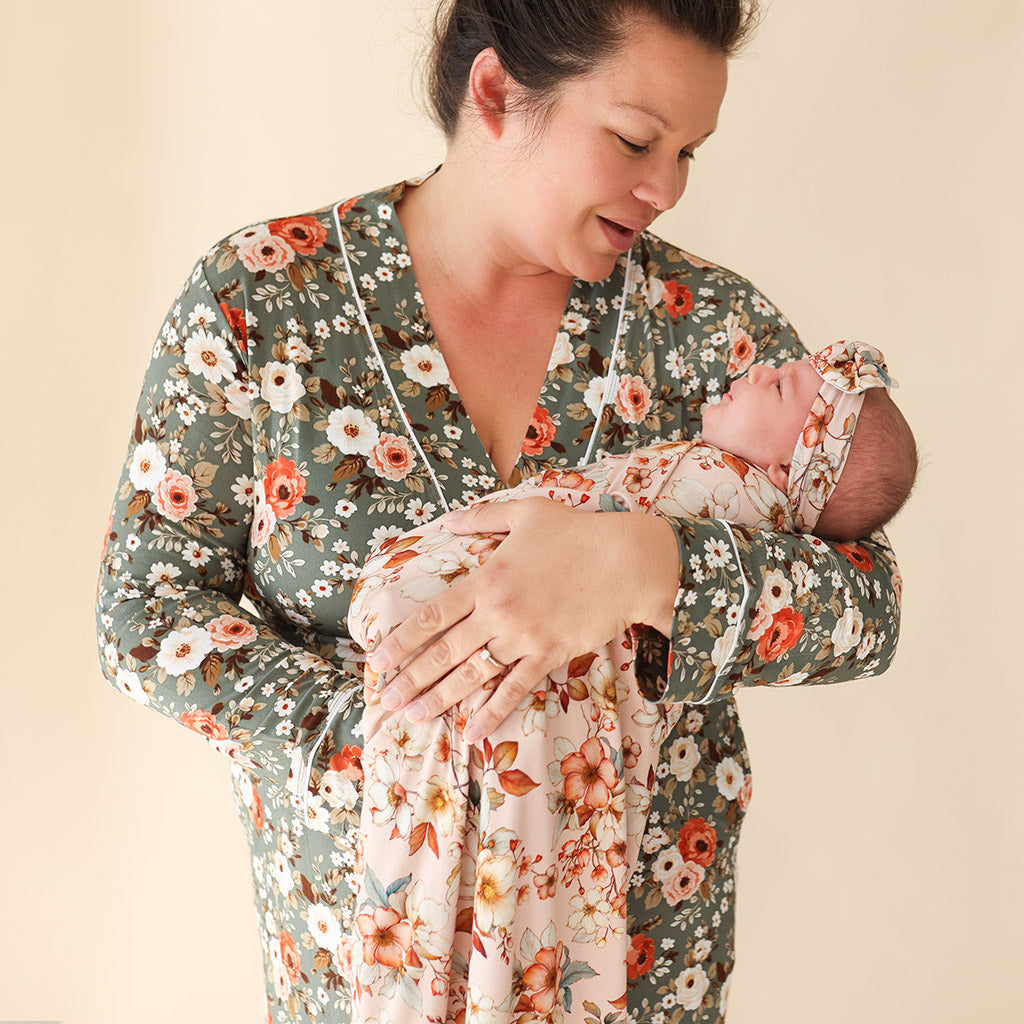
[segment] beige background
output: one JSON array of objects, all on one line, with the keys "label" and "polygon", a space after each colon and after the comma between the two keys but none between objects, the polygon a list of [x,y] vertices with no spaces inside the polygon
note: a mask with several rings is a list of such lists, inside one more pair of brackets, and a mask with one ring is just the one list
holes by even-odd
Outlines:
[{"label": "beige background", "polygon": [[[811,346],[851,335],[879,344],[905,386],[899,396],[926,456],[915,501],[890,530],[907,581],[903,635],[896,665],[885,678],[830,688],[744,693],[740,699],[754,764],[756,790],[741,849],[738,958],[729,1024],[1019,1020],[1021,731],[1019,486],[999,479],[1020,469],[1021,144],[1024,26],[1020,1],[776,0],[757,40],[735,67],[719,134],[699,155],[684,202],[659,225],[666,237],[750,276],[788,314]],[[254,220],[309,209],[430,167],[443,151],[414,98],[414,61],[429,0],[341,2],[41,0],[0,6],[0,71],[3,101],[3,439],[2,737],[3,819],[0,859],[0,1019],[58,1019],[75,1024],[263,1021],[262,983],[245,845],[233,815],[226,767],[206,746],[114,693],[99,674],[91,605],[99,547],[152,337],[194,258],[216,239]]]}]

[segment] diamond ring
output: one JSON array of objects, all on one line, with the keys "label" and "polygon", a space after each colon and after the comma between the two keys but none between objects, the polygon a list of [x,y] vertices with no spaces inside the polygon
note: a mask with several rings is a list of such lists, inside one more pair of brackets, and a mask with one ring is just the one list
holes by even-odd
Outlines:
[{"label": "diamond ring", "polygon": [[485,645],[479,649],[478,654],[485,660],[491,663],[496,667],[500,669],[508,668],[508,666],[496,658]]}]

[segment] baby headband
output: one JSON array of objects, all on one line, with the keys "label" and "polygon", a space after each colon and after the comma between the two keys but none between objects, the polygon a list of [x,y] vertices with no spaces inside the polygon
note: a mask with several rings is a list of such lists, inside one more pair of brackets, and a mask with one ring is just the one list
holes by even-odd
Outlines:
[{"label": "baby headband", "polygon": [[809,362],[822,379],[821,388],[812,405],[796,445],[788,479],[788,496],[793,510],[796,529],[807,534],[814,529],[825,506],[835,490],[848,457],[857,421],[866,391],[878,387],[894,389],[899,385],[889,374],[882,353],[874,347],[853,341],[841,341],[824,348],[810,357]]}]

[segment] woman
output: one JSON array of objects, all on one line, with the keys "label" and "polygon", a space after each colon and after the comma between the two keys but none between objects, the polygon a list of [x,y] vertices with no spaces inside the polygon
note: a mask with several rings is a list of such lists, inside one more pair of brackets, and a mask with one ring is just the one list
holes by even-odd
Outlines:
[{"label": "woman", "polygon": [[[693,152],[715,129],[730,54],[749,23],[741,4],[732,1],[454,3],[435,55],[433,96],[450,148],[433,176],[236,232],[202,257],[170,312],[150,361],[104,555],[99,596],[101,651],[106,674],[127,693],[199,732],[232,759],[240,814],[252,845],[271,1020],[348,1019],[347,963],[352,956],[389,958],[412,976],[430,957],[430,894],[410,891],[399,916],[354,950],[351,876],[359,815],[362,673],[344,627],[351,583],[374,542],[538,470],[569,468],[597,454],[694,433],[703,407],[756,359],[788,360],[804,354],[787,321],[744,279],[672,248],[644,230],[681,197]],[[427,604],[428,613],[398,628],[372,655],[410,722],[438,713],[512,664],[476,722],[483,738],[548,671],[639,623],[650,625],[645,696],[692,704],[666,739],[638,876],[628,894],[632,949],[627,1007],[632,1017],[711,1022],[723,1017],[733,954],[733,860],[751,777],[731,691],[736,684],[838,681],[883,671],[893,656],[899,582],[884,542],[845,545],[629,513],[591,516],[538,499],[466,514],[464,528],[509,533],[485,568]],[[514,1020],[562,1019],[573,994],[557,943],[539,937],[532,963],[523,963]],[[466,993],[452,993],[468,1020],[504,1019]],[[258,615],[241,607],[242,584]]]}]

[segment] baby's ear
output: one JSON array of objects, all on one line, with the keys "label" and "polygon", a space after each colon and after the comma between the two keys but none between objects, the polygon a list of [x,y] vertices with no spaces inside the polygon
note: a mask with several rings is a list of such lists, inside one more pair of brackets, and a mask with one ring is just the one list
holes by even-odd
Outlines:
[{"label": "baby's ear", "polygon": [[766,472],[772,484],[783,493],[787,493],[788,487],[790,466],[789,462],[784,464],[773,463],[767,467]]}]

